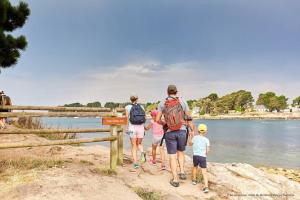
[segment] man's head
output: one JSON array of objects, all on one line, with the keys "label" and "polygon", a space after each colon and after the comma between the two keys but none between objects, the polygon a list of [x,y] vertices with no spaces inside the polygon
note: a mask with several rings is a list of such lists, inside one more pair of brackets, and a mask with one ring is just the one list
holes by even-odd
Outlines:
[{"label": "man's head", "polygon": [[4,95],[4,91],[1,91],[0,89],[0,95]]},{"label": "man's head", "polygon": [[176,95],[177,93],[177,87],[174,85],[169,85],[167,89],[168,96],[169,95]]},{"label": "man's head", "polygon": [[132,94],[131,93],[130,98],[131,103],[133,103],[137,101],[138,100],[138,96],[136,94]]}]

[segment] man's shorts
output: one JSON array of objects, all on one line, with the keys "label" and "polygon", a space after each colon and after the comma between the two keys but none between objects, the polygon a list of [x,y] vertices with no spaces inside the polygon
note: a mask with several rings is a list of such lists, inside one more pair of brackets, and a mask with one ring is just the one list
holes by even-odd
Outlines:
[{"label": "man's shorts", "polygon": [[159,146],[163,137],[163,135],[159,136],[153,135],[152,144],[158,146]]},{"label": "man's shorts", "polygon": [[202,168],[207,168],[207,166],[206,157],[205,157],[194,155],[193,157],[193,161],[194,167],[196,167],[200,166]]},{"label": "man's shorts", "polygon": [[134,139],[135,138],[143,138],[144,136],[145,131],[144,130],[144,124],[138,125],[134,125],[130,124],[129,127],[129,132],[130,138]]},{"label": "man's shorts", "polygon": [[186,138],[187,131],[185,130],[179,130],[175,131],[168,132],[165,134],[165,138],[167,150],[168,154],[176,154],[178,150],[179,151],[185,151],[187,136]]}]

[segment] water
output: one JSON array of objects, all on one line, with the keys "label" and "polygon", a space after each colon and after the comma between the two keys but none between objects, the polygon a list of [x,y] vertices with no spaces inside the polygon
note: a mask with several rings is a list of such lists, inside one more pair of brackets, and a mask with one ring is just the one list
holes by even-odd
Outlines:
[{"label": "water", "polygon": [[[300,121],[295,120],[288,121],[290,120],[194,120],[195,125],[205,123],[208,127],[208,132],[207,136],[210,140],[211,144],[211,151],[208,157],[208,161],[224,163],[227,162],[236,162],[249,163],[255,165],[276,166],[300,169]],[[101,119],[97,118],[44,118],[43,122],[51,127],[70,128],[98,128],[103,127],[101,124]],[[108,136],[110,133],[89,133],[87,134],[79,134],[79,138],[88,137],[97,137]],[[146,149],[151,146],[151,132],[147,131],[143,142]],[[128,150],[130,147],[129,139],[128,135],[124,134],[124,145]],[[187,150],[188,155],[192,154],[190,146]],[[101,142],[100,145],[109,145],[109,142]],[[96,143],[91,143],[90,146]]]}]

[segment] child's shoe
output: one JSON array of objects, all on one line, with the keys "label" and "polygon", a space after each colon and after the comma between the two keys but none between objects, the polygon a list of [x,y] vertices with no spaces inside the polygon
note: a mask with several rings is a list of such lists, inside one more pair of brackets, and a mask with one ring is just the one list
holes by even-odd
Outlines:
[{"label": "child's shoe", "polygon": [[206,188],[203,188],[203,192],[206,193],[210,192],[209,191],[208,187],[204,187]]},{"label": "child's shoe", "polygon": [[192,180],[192,184],[195,185],[197,184],[197,181],[196,180]]},{"label": "child's shoe", "polygon": [[139,168],[139,164],[135,163],[134,162],[133,167],[134,169],[138,169]]},{"label": "child's shoe", "polygon": [[150,162],[152,165],[156,165],[156,161],[151,159]]}]

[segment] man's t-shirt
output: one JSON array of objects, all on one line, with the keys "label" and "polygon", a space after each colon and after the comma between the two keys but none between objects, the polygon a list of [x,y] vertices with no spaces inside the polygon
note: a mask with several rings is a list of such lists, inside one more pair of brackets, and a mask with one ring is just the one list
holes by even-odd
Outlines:
[{"label": "man's t-shirt", "polygon": [[[179,98],[179,100],[184,112],[187,113],[185,112],[189,112],[189,108],[187,102],[181,98]],[[164,101],[161,101],[158,107],[158,111],[161,112],[163,112],[165,105],[164,106],[166,99],[162,100]],[[183,126],[179,129],[182,130],[186,130],[186,125],[181,125]],[[173,97],[173,98],[177,96],[173,96],[171,97],[166,97],[169,99]],[[169,132],[170,132],[170,130],[166,131]]]},{"label": "man's t-shirt", "polygon": [[199,135],[195,135],[192,140],[193,148],[193,155],[199,156],[206,157],[206,148],[210,146],[210,144],[209,139],[203,136]]}]

